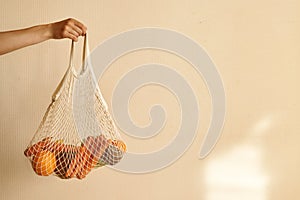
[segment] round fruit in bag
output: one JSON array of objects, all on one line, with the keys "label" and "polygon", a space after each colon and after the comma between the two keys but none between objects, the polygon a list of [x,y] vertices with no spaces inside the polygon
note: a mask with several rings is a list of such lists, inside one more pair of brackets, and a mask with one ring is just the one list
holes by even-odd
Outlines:
[{"label": "round fruit in bag", "polygon": [[39,175],[44,176],[48,176],[53,173],[56,167],[56,161],[55,154],[47,150],[43,150],[45,151],[41,151],[36,154],[33,159],[32,164],[34,171]]},{"label": "round fruit in bag", "polygon": [[119,140],[110,140],[110,141],[114,146],[118,147],[121,151],[126,152],[127,148],[125,143],[123,141]]}]

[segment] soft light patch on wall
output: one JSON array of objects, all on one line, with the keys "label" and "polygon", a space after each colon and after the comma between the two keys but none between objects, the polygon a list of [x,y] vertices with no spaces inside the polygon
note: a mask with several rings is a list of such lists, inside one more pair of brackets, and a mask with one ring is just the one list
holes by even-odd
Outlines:
[{"label": "soft light patch on wall", "polygon": [[275,117],[273,116],[275,115],[267,115],[263,117],[254,124],[252,132],[255,135],[259,135],[265,133],[270,129],[271,125],[273,125],[272,122],[273,122]]},{"label": "soft light patch on wall", "polygon": [[205,173],[205,181],[208,188],[207,189],[206,200],[233,200],[237,199],[250,200],[265,200],[266,194],[266,187],[268,184],[268,177],[263,168],[261,161],[261,152],[259,148],[260,147],[244,145],[240,145],[229,152],[222,157],[217,158],[209,162],[206,168]]}]

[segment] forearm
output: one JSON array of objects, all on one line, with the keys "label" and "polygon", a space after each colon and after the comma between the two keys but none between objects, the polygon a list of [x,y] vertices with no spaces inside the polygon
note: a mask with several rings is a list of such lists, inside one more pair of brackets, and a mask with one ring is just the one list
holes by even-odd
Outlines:
[{"label": "forearm", "polygon": [[47,24],[45,25],[40,25],[20,30],[10,31],[4,32],[0,32],[0,55],[2,55],[9,52],[28,46],[39,43],[51,38],[51,24]]},{"label": "forearm", "polygon": [[49,39],[59,39],[68,38],[74,40],[72,41],[77,41],[79,36],[85,35],[87,28],[81,23],[74,19],[71,18],[57,22],[48,24],[40,25],[24,29],[4,32],[0,32],[0,55],[31,45],[39,43]]}]

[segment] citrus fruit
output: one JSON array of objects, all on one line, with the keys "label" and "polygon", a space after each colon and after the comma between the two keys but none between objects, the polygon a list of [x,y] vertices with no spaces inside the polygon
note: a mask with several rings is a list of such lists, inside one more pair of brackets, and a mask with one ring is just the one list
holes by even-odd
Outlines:
[{"label": "citrus fruit", "polygon": [[32,163],[33,168],[35,172],[39,175],[44,176],[48,176],[53,173],[56,167],[56,161],[55,154],[47,150],[45,150],[38,152],[34,157]]},{"label": "citrus fruit", "polygon": [[121,151],[126,152],[126,145],[123,141],[119,140],[113,140],[111,143],[115,146],[119,148]]}]

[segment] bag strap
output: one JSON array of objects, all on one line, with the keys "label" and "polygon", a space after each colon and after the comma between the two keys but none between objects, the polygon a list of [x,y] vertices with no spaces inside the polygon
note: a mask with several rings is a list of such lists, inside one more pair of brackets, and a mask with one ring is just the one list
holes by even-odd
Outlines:
[{"label": "bag strap", "polygon": [[76,71],[73,65],[73,61],[74,47],[74,41],[72,40],[70,53],[69,64],[69,69],[73,72],[75,76],[77,76],[83,72],[86,68],[86,66],[90,66],[91,64],[91,62],[89,56],[89,49],[87,39],[87,32],[84,36],[84,39],[82,53],[82,58],[81,67],[79,72],[76,72]]},{"label": "bag strap", "polygon": [[88,68],[91,74],[92,78],[94,82],[95,87],[98,93],[101,93],[98,83],[98,81],[95,76],[91,61],[91,56],[88,43],[87,35],[86,33],[84,40],[83,57],[82,64],[83,62],[83,71],[84,71],[86,67]]},{"label": "bag strap", "polygon": [[81,68],[79,73],[77,73],[73,65],[74,46],[74,42],[72,39],[71,45],[69,61],[69,65],[64,75],[64,76],[60,82],[52,96],[52,100],[54,101],[60,96],[62,85],[63,87],[65,80],[66,82],[67,76],[70,72],[71,73],[76,77],[84,71],[85,71],[87,66],[91,66],[90,56],[88,56],[89,54],[89,49],[87,41],[87,34],[85,34],[84,39],[82,54],[82,59]]}]

